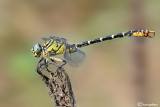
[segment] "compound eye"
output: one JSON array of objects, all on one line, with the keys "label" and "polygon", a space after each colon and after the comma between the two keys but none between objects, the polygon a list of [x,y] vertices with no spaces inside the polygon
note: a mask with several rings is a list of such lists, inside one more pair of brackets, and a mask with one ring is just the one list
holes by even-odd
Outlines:
[{"label": "compound eye", "polygon": [[34,47],[34,52],[38,53],[40,51],[40,47],[39,44],[36,44]]}]

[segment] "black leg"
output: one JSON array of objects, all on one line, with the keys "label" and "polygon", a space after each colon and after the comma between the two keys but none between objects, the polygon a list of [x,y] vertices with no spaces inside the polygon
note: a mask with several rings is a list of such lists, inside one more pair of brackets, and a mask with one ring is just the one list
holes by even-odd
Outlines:
[{"label": "black leg", "polygon": [[40,75],[42,75],[40,76],[44,79],[42,80],[45,80],[45,83],[48,84],[49,78],[43,74],[41,69],[42,65],[45,65],[40,63],[44,60],[43,56],[38,63],[37,67],[36,68],[36,72]]},{"label": "black leg", "polygon": [[67,61],[63,60],[63,64],[59,66],[58,67],[59,70],[62,66],[66,65]]},{"label": "black leg", "polygon": [[43,56],[38,63],[36,68],[36,72],[40,75],[42,76],[42,72],[40,71],[41,65],[42,60],[43,62]]},{"label": "black leg", "polygon": [[67,61],[63,60],[63,64],[59,66],[58,66],[56,71],[57,75],[55,76],[59,75],[60,72],[57,71],[63,66],[66,65]]}]

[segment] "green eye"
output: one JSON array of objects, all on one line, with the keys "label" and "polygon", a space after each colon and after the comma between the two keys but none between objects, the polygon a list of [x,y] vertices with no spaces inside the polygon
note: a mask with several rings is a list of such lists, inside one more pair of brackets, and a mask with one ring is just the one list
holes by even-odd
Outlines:
[{"label": "green eye", "polygon": [[38,53],[39,52],[41,48],[39,44],[37,44],[39,43],[35,44],[34,48],[34,52]]}]

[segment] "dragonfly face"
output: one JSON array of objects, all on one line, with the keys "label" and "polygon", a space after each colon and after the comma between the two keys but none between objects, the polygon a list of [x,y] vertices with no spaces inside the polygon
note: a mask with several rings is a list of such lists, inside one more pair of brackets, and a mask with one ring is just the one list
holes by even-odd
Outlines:
[{"label": "dragonfly face", "polygon": [[41,56],[42,48],[40,44],[38,43],[36,44],[35,44],[33,48],[31,50],[34,56],[36,57],[40,57]]}]

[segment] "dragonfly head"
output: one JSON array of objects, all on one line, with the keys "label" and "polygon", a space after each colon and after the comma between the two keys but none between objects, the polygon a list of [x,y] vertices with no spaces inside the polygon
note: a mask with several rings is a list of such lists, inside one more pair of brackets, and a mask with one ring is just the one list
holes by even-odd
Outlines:
[{"label": "dragonfly head", "polygon": [[31,50],[34,56],[36,57],[40,57],[41,56],[42,48],[40,44],[38,43],[36,44],[35,44],[33,48]]}]

